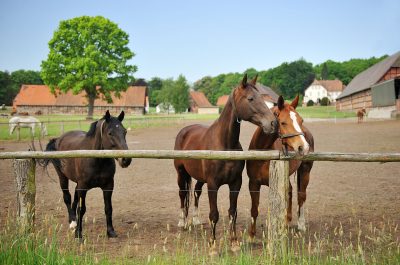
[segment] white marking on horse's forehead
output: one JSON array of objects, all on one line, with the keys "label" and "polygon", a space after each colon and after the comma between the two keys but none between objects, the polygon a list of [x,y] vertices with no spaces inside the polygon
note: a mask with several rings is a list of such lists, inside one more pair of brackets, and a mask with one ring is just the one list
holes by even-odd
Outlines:
[{"label": "white marking on horse's forehead", "polygon": [[116,127],[118,128],[119,126],[117,123]]},{"label": "white marking on horse's forehead", "polygon": [[293,123],[293,125],[296,131],[298,132],[302,132],[301,128],[297,121],[297,116],[295,112],[291,111],[290,112],[290,118],[292,119]]}]

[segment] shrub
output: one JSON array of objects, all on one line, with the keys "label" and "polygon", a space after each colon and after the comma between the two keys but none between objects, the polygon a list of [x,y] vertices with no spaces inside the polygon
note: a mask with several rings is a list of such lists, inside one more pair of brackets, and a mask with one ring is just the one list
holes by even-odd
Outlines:
[{"label": "shrub", "polygon": [[321,107],[322,106],[326,106],[330,105],[330,102],[328,98],[327,97],[323,97],[320,102]]},{"label": "shrub", "polygon": [[307,106],[313,106],[314,105],[314,101],[310,99],[307,103]]}]

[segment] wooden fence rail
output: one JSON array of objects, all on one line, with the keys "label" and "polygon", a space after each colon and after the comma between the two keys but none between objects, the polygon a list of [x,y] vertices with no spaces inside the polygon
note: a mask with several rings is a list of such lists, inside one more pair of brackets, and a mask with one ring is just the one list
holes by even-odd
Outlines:
[{"label": "wooden fence rail", "polygon": [[222,160],[284,160],[323,161],[350,162],[400,162],[400,153],[349,153],[327,152],[314,152],[304,156],[300,157],[291,152],[286,157],[281,151],[216,151],[204,150],[188,151],[166,150],[79,150],[72,151],[42,152],[38,151],[8,152],[0,152],[0,159],[22,159],[33,158],[37,159],[46,158],[91,158],[142,158],[165,159],[199,159]]},{"label": "wooden fence rail", "polygon": [[302,157],[297,157],[293,152],[286,156],[279,151],[212,151],[208,150],[194,151],[156,150],[128,150],[124,151],[110,150],[77,150],[73,151],[41,152],[25,151],[27,152],[0,152],[0,159],[14,159],[13,167],[17,185],[17,210],[19,223],[21,224],[23,231],[32,231],[34,228],[34,211],[36,187],[35,186],[35,159],[52,158],[73,158],[77,157],[116,158],[127,157],[125,158],[184,159],[202,159],[225,160],[272,160],[270,164],[270,177],[269,184],[270,188],[269,199],[269,208],[270,210],[268,220],[269,225],[268,234],[268,250],[272,257],[286,255],[288,246],[288,240],[286,222],[286,211],[288,204],[289,170],[289,160],[293,159],[302,160],[324,161],[347,162],[400,162],[400,153],[343,153],[317,152],[311,153]]}]

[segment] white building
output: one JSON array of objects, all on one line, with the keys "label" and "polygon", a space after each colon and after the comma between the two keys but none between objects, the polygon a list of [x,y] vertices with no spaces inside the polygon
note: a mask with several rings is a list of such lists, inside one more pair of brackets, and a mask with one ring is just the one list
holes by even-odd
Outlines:
[{"label": "white building", "polygon": [[337,80],[314,80],[312,84],[305,90],[305,94],[303,99],[303,103],[306,104],[311,99],[314,103],[318,103],[322,98],[326,97],[328,98],[330,102],[335,102],[337,98],[342,92],[344,88],[343,83],[339,80],[335,79]]}]

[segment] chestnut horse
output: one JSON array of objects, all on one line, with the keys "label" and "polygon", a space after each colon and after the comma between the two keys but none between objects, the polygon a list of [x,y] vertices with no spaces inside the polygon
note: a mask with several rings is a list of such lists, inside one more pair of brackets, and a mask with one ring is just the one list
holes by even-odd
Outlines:
[{"label": "chestnut horse", "polygon": [[[175,150],[243,150],[239,141],[240,127],[240,122],[243,120],[248,121],[261,127],[267,133],[272,133],[277,126],[275,117],[265,103],[257,88],[255,87],[257,76],[249,83],[247,83],[247,75],[245,75],[240,85],[233,90],[220,116],[211,126],[195,125],[188,126],[184,128],[178,133],[175,143]],[[191,177],[197,180],[195,187],[195,206],[193,214],[193,225],[201,224],[198,217],[198,206],[203,184],[207,184],[210,211],[209,218],[212,233],[210,254],[216,254],[215,247],[215,233],[216,225],[219,219],[219,214],[217,206],[217,193],[221,185],[228,184],[230,192],[230,207],[228,212],[230,220],[230,232],[232,248],[235,251],[239,249],[236,234],[237,201],[242,182],[242,172],[246,161],[204,160],[191,160],[175,159],[174,163],[178,176],[177,181],[180,189],[179,193],[181,204],[181,214],[178,226],[186,228],[191,188]]]},{"label": "chestnut horse", "polygon": [[[279,125],[278,133],[266,134],[261,128],[257,128],[252,138],[249,149],[252,150],[284,150],[286,153],[288,149],[296,152],[301,155],[307,154],[310,151],[314,151],[314,142],[312,134],[303,124],[303,120],[295,110],[298,104],[298,95],[291,104],[285,103],[281,95],[278,100],[278,104],[272,110],[278,121]],[[256,221],[258,214],[258,210],[261,185],[269,185],[269,161],[254,161],[249,160],[246,167],[249,178],[249,188],[252,202],[251,213],[252,219],[249,230],[250,237],[254,237],[256,233]],[[305,230],[304,203],[306,199],[306,189],[309,182],[310,174],[313,165],[313,161],[308,161],[290,160],[289,172],[291,176],[297,169],[298,205],[299,205],[298,218],[298,229],[303,231]],[[287,222],[289,223],[292,218],[292,187],[290,184],[289,189],[289,205],[287,211]]]},{"label": "chestnut horse", "polygon": [[363,121],[364,116],[366,115],[366,111],[365,108],[363,108],[357,111],[358,123],[362,123]]},{"label": "chestnut horse", "polygon": [[[70,228],[76,228],[75,233],[75,238],[82,238],[82,224],[83,216],[86,211],[85,199],[88,190],[97,187],[101,188],[103,192],[108,237],[118,237],[112,225],[112,204],[111,200],[114,186],[114,176],[116,168],[114,159],[110,158],[70,158],[68,159],[51,159],[46,161],[46,166],[50,161],[54,166],[59,177],[64,201],[68,210],[69,218]],[[67,132],[58,138],[51,139],[46,148],[46,151],[90,150],[127,150],[126,135],[127,131],[121,123],[124,118],[123,110],[118,117],[112,117],[107,109],[103,118],[91,124],[90,128],[88,132],[78,131],[71,131]],[[71,196],[68,188],[69,180],[77,183],[74,196],[74,200],[71,207]],[[131,158],[119,158],[118,161],[121,167],[125,168],[129,166],[131,162]],[[78,213],[78,219],[75,217]]]}]

